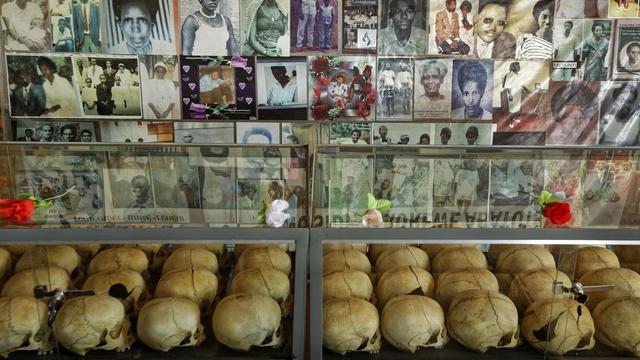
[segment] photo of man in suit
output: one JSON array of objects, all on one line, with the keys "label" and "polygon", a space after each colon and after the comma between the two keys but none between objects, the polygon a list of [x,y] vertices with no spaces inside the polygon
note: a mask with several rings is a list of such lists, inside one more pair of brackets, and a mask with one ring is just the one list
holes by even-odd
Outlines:
[{"label": "photo of man in suit", "polygon": [[72,5],[72,14],[73,28],[76,51],[87,53],[101,53],[100,38],[100,5],[93,0],[82,0]]},{"label": "photo of man in suit", "polygon": [[31,74],[26,70],[20,70],[18,78],[19,86],[15,89],[11,95],[11,116],[40,116],[46,108],[46,99],[44,91],[41,85],[33,84],[31,81]]},{"label": "photo of man in suit", "polygon": [[18,138],[18,141],[32,142],[36,140],[34,139],[33,134],[33,129],[32,129],[29,128],[24,130],[24,136]]},{"label": "photo of man in suit", "polygon": [[476,54],[479,58],[490,59],[511,59],[515,58],[516,40],[512,34],[504,31],[507,24],[507,20],[508,6],[506,1],[502,0],[480,0],[479,12],[474,22],[475,24],[474,30],[476,35]]},{"label": "photo of man in suit", "polygon": [[441,10],[436,13],[436,21],[435,25],[436,37],[436,43],[439,49],[439,54],[458,54],[465,55],[469,53],[470,49],[469,45],[463,42],[460,38],[460,27],[458,13],[456,12],[457,0],[445,0],[445,9]]}]

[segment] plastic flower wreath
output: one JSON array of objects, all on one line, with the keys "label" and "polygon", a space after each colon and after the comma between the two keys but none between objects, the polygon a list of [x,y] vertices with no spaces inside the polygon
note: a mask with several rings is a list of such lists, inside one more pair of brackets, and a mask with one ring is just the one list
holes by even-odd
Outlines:
[{"label": "plastic flower wreath", "polygon": [[75,189],[75,185],[60,195],[45,199],[40,198],[28,193],[21,193],[14,199],[0,199],[0,218],[18,223],[29,223],[33,220],[31,218],[36,208],[47,208],[53,205],[53,199],[61,198],[65,196]]},{"label": "plastic flower wreath", "polygon": [[368,199],[367,210],[362,216],[362,222],[363,226],[368,227],[380,228],[384,227],[384,223],[382,213],[390,210],[392,204],[389,200],[383,199],[376,199],[373,194],[368,193]]},{"label": "plastic flower wreath", "polygon": [[[537,203],[541,210],[542,215],[548,219],[552,223],[558,225],[564,224],[570,221],[572,217],[570,206],[567,202],[561,200],[548,191],[543,190],[537,199]],[[523,193],[535,198],[535,197],[528,193],[522,192]]]}]

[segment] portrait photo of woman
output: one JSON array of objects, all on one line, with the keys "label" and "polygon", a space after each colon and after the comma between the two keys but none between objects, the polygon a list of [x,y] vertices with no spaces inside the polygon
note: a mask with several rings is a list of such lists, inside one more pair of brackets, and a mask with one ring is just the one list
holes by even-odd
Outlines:
[{"label": "portrait photo of woman", "polygon": [[485,97],[485,93],[487,89],[492,89],[493,67],[492,61],[476,61],[454,60],[454,73],[452,89],[453,94],[451,120],[492,120],[492,96]]},{"label": "portrait photo of woman", "polygon": [[551,59],[553,53],[552,34],[554,15],[554,0],[541,0],[536,2],[532,10],[532,15],[535,22],[534,31],[530,33],[524,33],[518,36],[516,40],[516,58],[522,60],[529,60],[536,59],[540,60],[547,59]]},{"label": "portrait photo of woman", "polygon": [[247,56],[289,56],[290,48],[289,20],[288,11],[290,4],[288,0],[243,0],[241,6],[243,12],[241,16],[242,42],[242,55]]},{"label": "portrait photo of woman", "polygon": [[182,55],[202,55],[235,56],[240,55],[240,51],[237,40],[237,32],[238,26],[239,10],[237,1],[232,0],[192,0],[181,2],[181,7],[182,13],[189,13],[183,20],[181,33]]},{"label": "portrait photo of woman", "polygon": [[141,58],[140,64],[142,76],[142,86],[143,92],[142,97],[144,116],[145,119],[176,119],[180,117],[179,103],[178,78],[177,58],[173,56],[145,56]]}]

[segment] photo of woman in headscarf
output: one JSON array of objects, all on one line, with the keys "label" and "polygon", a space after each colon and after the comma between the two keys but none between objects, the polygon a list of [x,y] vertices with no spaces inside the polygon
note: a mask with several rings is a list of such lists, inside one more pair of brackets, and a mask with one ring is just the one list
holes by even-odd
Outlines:
[{"label": "photo of woman in headscarf", "polygon": [[540,0],[533,6],[532,15],[535,21],[536,29],[534,33],[525,33],[518,36],[516,43],[516,58],[522,60],[529,60],[536,59],[540,60],[551,59],[553,54],[552,33],[554,14],[554,0]]},{"label": "photo of woman in headscarf", "polygon": [[172,80],[167,78],[168,68],[164,61],[159,61],[154,64],[153,71],[153,76],[144,86],[149,90],[144,92],[144,103],[145,101],[144,114],[145,118],[152,119],[170,119],[175,118],[176,106],[178,99],[177,87]]},{"label": "photo of woman in headscarf", "polygon": [[227,5],[224,2],[230,2],[235,0],[198,0],[201,6],[197,11],[187,16],[182,25],[182,55],[206,55],[229,56],[236,56],[240,54],[231,19],[220,12],[221,6]]},{"label": "photo of woman in headscarf", "polygon": [[242,55],[249,56],[289,56],[290,47],[288,10],[289,8],[289,1],[285,0],[245,0],[241,6],[244,11],[242,21],[244,26],[241,26],[242,30]]}]

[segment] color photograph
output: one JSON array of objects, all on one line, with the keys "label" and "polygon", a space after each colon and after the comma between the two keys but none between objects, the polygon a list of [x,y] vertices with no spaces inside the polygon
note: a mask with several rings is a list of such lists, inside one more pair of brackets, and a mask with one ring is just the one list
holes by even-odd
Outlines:
[{"label": "color photograph", "polygon": [[290,45],[292,55],[301,55],[309,53],[313,53],[336,54],[338,47],[340,36],[340,2],[337,0],[291,0],[291,14],[290,25],[291,41]]},{"label": "color photograph", "polygon": [[370,54],[374,56],[377,52],[378,28],[378,0],[343,0],[342,35],[342,54],[355,55],[365,55]]},{"label": "color photograph", "polygon": [[307,86],[307,66],[306,57],[291,57],[286,59],[266,58],[258,58],[256,67],[258,112],[258,119],[263,120],[307,120],[307,103],[308,99]]}]

